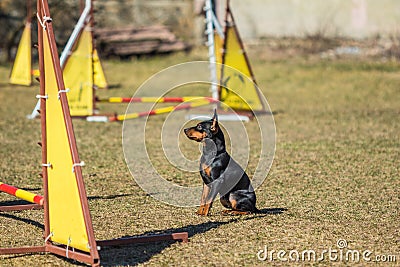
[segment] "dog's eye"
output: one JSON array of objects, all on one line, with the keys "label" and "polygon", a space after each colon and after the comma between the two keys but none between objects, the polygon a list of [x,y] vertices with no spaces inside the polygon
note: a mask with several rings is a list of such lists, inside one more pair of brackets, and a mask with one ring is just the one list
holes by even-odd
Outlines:
[{"label": "dog's eye", "polygon": [[202,130],[202,126],[201,125],[197,125],[197,129],[200,130]]}]

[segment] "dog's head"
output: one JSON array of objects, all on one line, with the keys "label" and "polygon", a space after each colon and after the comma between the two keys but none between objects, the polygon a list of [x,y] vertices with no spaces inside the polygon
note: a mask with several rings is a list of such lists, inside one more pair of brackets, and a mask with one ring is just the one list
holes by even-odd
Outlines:
[{"label": "dog's head", "polygon": [[215,108],[213,118],[209,120],[204,121],[197,124],[196,126],[184,129],[184,131],[187,137],[192,140],[199,142],[203,141],[207,138],[211,139],[220,131],[218,123],[218,119],[216,110]]}]

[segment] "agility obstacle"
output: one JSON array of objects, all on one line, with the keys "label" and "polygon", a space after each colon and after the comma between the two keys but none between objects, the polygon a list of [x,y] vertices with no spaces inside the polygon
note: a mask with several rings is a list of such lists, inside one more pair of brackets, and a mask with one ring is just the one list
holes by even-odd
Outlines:
[{"label": "agility obstacle", "polygon": [[[208,52],[208,56],[210,64],[211,97],[203,97],[210,102],[201,104],[201,105],[222,102],[228,107],[242,114],[241,116],[236,115],[231,118],[226,114],[224,120],[237,120],[248,121],[249,117],[252,117],[254,112],[265,112],[266,108],[261,100],[254,75],[241,38],[238,31],[231,9],[229,0],[226,2],[225,25],[223,30],[215,14],[210,0],[206,0],[204,9],[206,16],[206,28]],[[88,117],[88,121],[120,121],[154,115],[168,113],[176,110],[187,109],[199,106],[200,105],[190,104],[173,107],[168,107],[147,111],[115,116],[98,118]],[[125,98],[115,97],[107,99],[98,99],[99,102],[118,103],[140,103],[191,102],[191,97],[171,98],[143,97],[144,98]]]},{"label": "agility obstacle", "polygon": [[217,103],[218,101],[210,97],[201,97],[192,96],[188,97],[138,97],[128,98],[114,97],[103,99],[97,99],[98,102],[109,103],[172,103],[185,103],[180,105],[164,107],[141,112],[129,113],[121,115],[115,115],[105,116],[99,115],[86,117],[86,120],[90,122],[110,122],[121,121],[156,115],[169,113],[175,111],[189,109],[202,106],[208,105],[212,103]]},{"label": "agility obstacle", "polygon": [[34,203],[41,205],[43,205],[43,196],[42,196],[29,192],[7,184],[0,182],[0,191],[14,196],[23,200],[25,200],[29,202]]},{"label": "agility obstacle", "polygon": [[[266,108],[261,100],[252,69],[237,28],[230,6],[230,1],[226,1],[225,25],[222,29],[213,10],[211,0],[206,0],[204,9],[206,16],[206,28],[208,51],[208,56],[210,64],[210,70],[211,98],[215,100],[209,103],[223,102],[225,106],[251,118],[254,112],[264,113]],[[96,73],[102,74],[102,68],[96,72],[96,58],[97,52],[93,44],[91,21],[93,20],[91,0],[86,0],[85,8],[63,52],[61,58],[66,88],[69,88],[68,97],[71,116],[80,118],[85,117],[89,121],[103,122],[108,121],[120,121],[139,118],[144,116],[167,113],[157,110],[127,115],[117,115],[107,116],[95,114],[95,106],[97,102],[104,103],[149,103],[182,102],[189,101],[191,97],[183,97],[179,99],[171,99],[154,97],[140,98],[113,97],[100,99],[95,96],[95,86],[93,82]],[[39,103],[29,118],[33,118],[38,115]],[[175,111],[180,109],[168,107],[163,110]]]},{"label": "agility obstacle", "polygon": [[29,204],[13,205],[8,205],[0,206],[0,212],[11,211],[30,210],[35,209],[39,209],[43,208],[44,199],[43,196],[38,195],[18,188],[4,183],[0,182],[0,191],[16,197],[17,198],[30,202]]},{"label": "agility obstacle", "polygon": [[[122,121],[130,119],[134,119],[156,115],[170,113],[174,111],[182,110],[186,110],[197,107],[208,105],[212,103],[217,103],[218,101],[212,98],[208,97],[168,97],[160,98],[146,97],[141,98],[131,98],[134,100],[131,102],[152,103],[159,103],[178,102],[185,103],[180,105],[153,109],[148,111],[129,113],[123,115],[101,116],[88,116],[86,121],[95,122],[107,122]],[[115,101],[122,101],[122,99],[115,99]],[[126,100],[128,103],[130,99],[128,97]]]},{"label": "agility obstacle", "polygon": [[31,46],[31,24],[32,4],[31,0],[26,1],[27,13],[26,17],[25,26],[18,46],[16,55],[12,69],[10,74],[9,81],[10,84],[30,86],[32,83],[32,71],[31,67],[32,63]]},{"label": "agility obstacle", "polygon": [[[221,57],[220,84],[219,89],[220,95],[220,101],[224,103],[231,108],[237,111],[260,112],[265,112],[266,108],[261,100],[261,97],[257,88],[257,83],[241,38],[234,19],[230,5],[230,1],[227,0],[225,19],[225,31]],[[227,69],[225,66],[232,67]]]},{"label": "agility obstacle", "polygon": [[109,240],[96,241],[94,233],[82,171],[83,162],[79,158],[68,102],[53,31],[52,22],[47,0],[37,0],[39,57],[40,81],[40,93],[38,97],[40,101],[41,127],[43,192],[44,222],[44,240],[43,245],[8,248],[0,248],[0,255],[9,254],[34,253],[47,252],[96,266],[100,265],[99,249],[103,247],[136,243],[157,242],[169,240],[187,242],[189,233],[185,232],[125,238],[120,238]]},{"label": "agility obstacle", "polygon": [[[218,102],[217,100],[210,98],[202,98],[198,99],[193,99],[188,101],[184,101],[185,103],[183,104],[175,106],[170,106],[162,108],[154,109],[149,111],[133,113],[111,117],[110,116],[109,121],[123,121],[129,119],[133,119],[155,115],[170,113],[174,111],[189,109],[202,106],[209,105],[209,104]],[[194,102],[189,102],[192,101]]]},{"label": "agility obstacle", "polygon": [[[60,57],[60,62],[63,74],[65,85],[69,90],[68,96],[71,116],[85,117],[94,114],[95,105],[94,90],[101,88],[107,88],[108,84],[104,72],[96,47],[94,46],[93,29],[93,9],[92,0],[86,0],[84,9],[82,11],[79,19]],[[38,101],[31,114],[27,116],[30,120],[39,117],[40,101]]]},{"label": "agility obstacle", "polygon": [[196,96],[192,96],[190,97],[135,97],[129,98],[117,97],[113,97],[101,99],[97,99],[96,101],[98,102],[109,103],[128,103],[132,102],[137,103],[179,103],[191,101],[195,100],[206,99],[212,101],[213,99],[209,97]]},{"label": "agility obstacle", "polygon": [[[32,82],[32,76],[39,77],[39,71],[36,69],[32,69],[32,51],[31,36],[32,4],[32,0],[27,0],[27,13],[25,25],[18,47],[16,55],[9,79],[10,84],[31,86]],[[102,65],[96,48],[94,48],[92,52],[93,80],[93,86],[96,88],[107,88],[108,86]],[[70,57],[77,57],[73,54],[76,52],[80,55],[79,49],[77,49],[78,38],[81,33],[77,33],[71,40],[71,44],[64,49],[65,59],[66,60]],[[80,82],[73,76],[80,75],[75,68],[79,68],[80,64],[74,64],[75,70],[70,73],[66,72],[64,73],[66,81],[70,80],[73,88],[77,87],[75,83]],[[63,59],[61,58],[62,67],[64,64]],[[93,43],[92,36],[90,42]],[[38,105],[35,109],[39,109]],[[75,51],[71,51],[75,48]]]}]

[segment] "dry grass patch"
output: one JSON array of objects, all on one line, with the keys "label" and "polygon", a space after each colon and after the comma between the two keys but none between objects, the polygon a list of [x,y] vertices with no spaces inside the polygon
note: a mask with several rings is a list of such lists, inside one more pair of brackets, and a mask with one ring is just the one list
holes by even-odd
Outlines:
[{"label": "dry grass patch", "polygon": [[[274,112],[277,132],[276,156],[272,169],[264,183],[257,191],[259,208],[270,209],[270,214],[235,217],[221,215],[222,207],[216,202],[210,216],[205,218],[194,215],[195,208],[177,208],[157,201],[147,195],[136,185],[125,164],[121,144],[122,125],[117,123],[96,124],[74,119],[74,124],[80,156],[88,164],[83,168],[96,237],[102,239],[128,235],[185,230],[191,235],[189,244],[169,243],[131,246],[100,251],[104,266],[150,265],[155,266],[255,266],[268,264],[257,260],[256,253],[266,245],[269,249],[290,251],[312,249],[320,252],[324,249],[335,248],[338,238],[347,239],[349,249],[370,250],[375,254],[397,254],[397,262],[400,261],[399,249],[400,236],[399,209],[400,123],[399,64],[395,62],[357,61],[335,61],[295,58],[288,60],[269,61],[250,52],[255,74]],[[40,148],[35,144],[40,138],[39,121],[28,121],[25,117],[34,105],[37,86],[29,88],[6,85],[9,66],[0,66],[0,109],[0,154],[1,181],[36,192],[41,192],[40,167]],[[152,74],[173,64],[200,59],[199,52],[190,55],[182,54],[164,57],[121,62],[115,61],[103,62],[110,84],[120,86],[108,91],[99,91],[99,96],[130,96],[139,85]],[[42,211],[0,213],[0,247],[41,244]],[[29,255],[25,256],[0,256],[0,266],[74,266],[78,263],[50,255]],[[167,175],[183,184],[198,183],[200,177],[174,172],[174,168],[162,160],[155,146],[151,157],[156,159]],[[125,107],[101,105],[100,109],[124,111]],[[0,193],[0,202],[13,201],[13,197]],[[258,138],[248,123],[250,138]],[[159,126],[162,118],[153,120],[154,128]],[[320,264],[329,266],[333,263],[326,259]],[[249,169],[254,168],[254,162],[250,161]],[[276,260],[273,264],[286,264]]]}]

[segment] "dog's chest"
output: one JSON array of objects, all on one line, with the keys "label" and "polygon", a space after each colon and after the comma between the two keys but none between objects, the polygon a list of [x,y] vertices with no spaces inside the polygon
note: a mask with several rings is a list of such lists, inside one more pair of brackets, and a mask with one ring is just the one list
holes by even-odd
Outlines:
[{"label": "dog's chest", "polygon": [[227,166],[229,161],[229,157],[226,152],[221,154],[217,155],[215,155],[203,154],[200,160],[200,173],[203,180],[206,184],[207,184],[219,178],[221,175],[225,170]]},{"label": "dog's chest", "polygon": [[203,154],[200,161],[200,165],[199,168],[201,176],[203,180],[203,182],[207,184],[212,182],[213,180],[217,178],[218,177],[214,177],[215,175],[215,169],[213,172],[213,166],[215,166],[215,156],[213,155],[205,155]]}]

